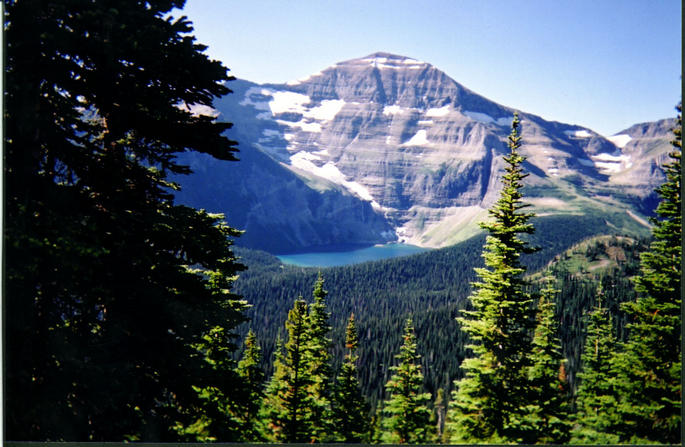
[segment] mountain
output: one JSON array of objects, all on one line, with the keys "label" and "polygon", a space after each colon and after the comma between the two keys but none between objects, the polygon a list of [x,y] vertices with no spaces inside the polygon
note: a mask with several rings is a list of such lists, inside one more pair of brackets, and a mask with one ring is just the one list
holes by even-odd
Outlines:
[{"label": "mountain", "polygon": [[620,149],[620,154],[606,157],[603,161],[610,170],[610,183],[621,188],[628,194],[639,199],[640,210],[644,213],[651,214],[658,202],[658,197],[654,191],[665,179],[661,166],[669,161],[668,154],[672,149],[670,142],[673,137],[672,130],[676,124],[675,118],[652,122],[636,124],[608,138]]},{"label": "mountain", "polygon": [[[478,232],[477,222],[487,217],[486,210],[498,196],[507,138],[514,109],[494,103],[463,86],[432,65],[411,58],[382,53],[338,63],[304,79],[281,84],[258,85],[240,79],[229,85],[235,91],[215,104],[219,118],[235,123],[228,136],[240,142],[240,163],[223,163],[192,155],[185,158],[196,174],[179,180],[184,189],[176,195],[180,202],[225,213],[230,224],[246,230],[239,244],[276,253],[344,245],[366,245],[396,240],[429,247],[443,247],[465,239]],[[653,189],[664,179],[659,167],[668,151],[672,120],[634,126],[608,139],[585,127],[549,121],[521,110],[523,152],[528,158],[525,194],[539,216],[559,216],[602,215],[614,227],[634,234],[646,231],[645,216],[653,208]]]}]

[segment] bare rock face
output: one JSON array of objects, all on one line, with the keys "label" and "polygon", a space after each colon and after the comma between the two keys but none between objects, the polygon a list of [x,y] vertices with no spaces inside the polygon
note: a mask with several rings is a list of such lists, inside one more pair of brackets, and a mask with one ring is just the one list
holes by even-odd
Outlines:
[{"label": "bare rock face", "polygon": [[[441,247],[473,234],[477,221],[486,218],[486,210],[498,196],[507,138],[514,110],[492,102],[465,88],[428,63],[387,53],[379,53],[339,63],[304,79],[281,85],[258,85],[239,80],[230,85],[235,93],[220,100],[216,106],[223,118],[234,123],[236,131],[230,134],[247,154],[231,174],[235,188],[246,193],[240,203],[248,210],[242,229],[268,234],[279,230],[293,236],[285,249],[300,249],[308,246],[384,242],[396,239],[424,246]],[[522,121],[523,154],[528,157],[525,168],[529,174],[526,195],[539,213],[584,213],[609,208],[617,212],[644,212],[652,190],[664,179],[658,166],[663,162],[670,137],[667,123],[635,126],[609,139],[583,127],[547,121],[537,116],[518,111]],[[202,195],[202,186],[196,182],[190,189]]]}]

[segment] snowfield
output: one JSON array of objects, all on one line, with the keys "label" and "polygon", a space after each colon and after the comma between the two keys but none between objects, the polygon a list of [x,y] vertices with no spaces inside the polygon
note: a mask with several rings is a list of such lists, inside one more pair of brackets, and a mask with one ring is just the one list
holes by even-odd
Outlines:
[{"label": "snowfield", "polygon": [[428,117],[442,117],[446,115],[450,112],[450,105],[446,105],[440,108],[431,108],[427,110],[425,116]]},{"label": "snowfield", "polygon": [[401,144],[404,146],[422,146],[429,145],[430,143],[427,138],[427,132],[425,129],[421,129],[411,138],[407,141]]},{"label": "snowfield", "polygon": [[346,176],[337,168],[334,163],[330,161],[319,167],[313,161],[322,159],[317,154],[301,151],[294,154],[290,158],[290,164],[294,167],[330,181],[334,183],[342,186],[355,195],[366,201],[370,201],[372,206],[376,209],[383,208],[374,199],[366,187],[356,182],[348,181]]},{"label": "snowfield", "polygon": [[624,134],[618,134],[620,135],[616,135],[608,137],[606,138],[610,141],[616,146],[619,148],[624,148],[632,139],[633,138],[628,135]]},{"label": "snowfield", "polygon": [[576,130],[570,131],[572,130],[568,130],[563,132],[570,137],[581,138],[588,138],[592,137],[592,133],[591,135],[587,130]]}]

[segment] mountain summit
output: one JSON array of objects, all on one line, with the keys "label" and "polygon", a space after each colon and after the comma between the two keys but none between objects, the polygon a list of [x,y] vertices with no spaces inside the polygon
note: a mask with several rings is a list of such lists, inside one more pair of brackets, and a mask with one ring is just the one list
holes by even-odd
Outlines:
[{"label": "mountain summit", "polygon": [[347,101],[364,101],[415,108],[437,108],[449,105],[477,109],[484,109],[483,113],[499,113],[501,107],[467,89],[452,79],[440,70],[428,63],[407,57],[383,52],[378,52],[367,56],[338,63],[304,79],[287,83],[292,90],[301,92],[315,99],[339,99]]},{"label": "mountain summit", "polygon": [[[464,87],[435,67],[416,59],[381,52],[341,62],[305,78],[283,84],[259,85],[239,80],[230,85],[235,92],[215,104],[224,119],[236,125],[230,136],[240,142],[242,161],[234,166],[207,165],[208,161],[190,160],[194,170],[203,172],[201,179],[180,180],[187,187],[177,197],[194,205],[228,213],[228,220],[247,231],[242,241],[247,245],[282,252],[321,246],[376,243],[397,240],[434,248],[454,243],[479,231],[476,222],[487,217],[486,210],[498,194],[507,139],[514,109],[497,104]],[[668,122],[640,135],[606,138],[586,128],[550,121],[519,110],[522,122],[523,154],[529,158],[524,169],[529,173],[526,194],[539,214],[580,215],[598,213],[615,227],[641,231],[654,187],[661,181],[658,165],[669,148]],[[276,245],[271,239],[273,234],[279,234]]]}]

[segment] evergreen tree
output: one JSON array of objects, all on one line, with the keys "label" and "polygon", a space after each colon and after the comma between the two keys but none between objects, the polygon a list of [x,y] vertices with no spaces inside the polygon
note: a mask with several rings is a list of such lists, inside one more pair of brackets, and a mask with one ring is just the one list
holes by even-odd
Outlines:
[{"label": "evergreen tree", "polygon": [[618,396],[615,385],[615,377],[612,359],[616,353],[617,342],[614,332],[611,316],[607,309],[602,307],[603,292],[600,286],[597,293],[597,306],[590,312],[588,319],[585,344],[581,360],[581,370],[578,374],[579,387],[576,398],[576,425],[573,431],[572,443],[595,444],[614,444],[619,442],[619,438],[615,432],[620,423],[620,417],[617,412]]},{"label": "evergreen tree", "polygon": [[241,440],[249,442],[252,442],[261,440],[257,428],[257,417],[261,402],[264,397],[264,373],[260,365],[261,359],[261,349],[254,333],[250,328],[244,343],[244,352],[242,358],[238,364],[237,371],[239,375],[244,380],[249,396],[245,404],[240,413],[241,427]]},{"label": "evergreen tree", "polygon": [[452,437],[451,442],[535,442],[536,428],[527,425],[529,387],[528,370],[531,365],[532,333],[535,322],[533,299],[524,290],[523,274],[526,268],[519,263],[521,254],[535,251],[518,235],[534,233],[534,227],[528,221],[535,215],[520,211],[528,205],[522,203],[522,181],[527,175],[522,172],[523,157],[518,152],[521,144],[519,116],[515,113],[508,142],[510,153],[503,158],[506,164],[501,196],[489,211],[492,221],[479,224],[489,233],[483,251],[486,268],[475,269],[481,281],[474,283],[475,290],[469,298],[474,310],[465,310],[458,320],[464,332],[470,336],[472,356],[463,361],[461,366],[465,377],[456,383],[448,415],[448,429]]},{"label": "evergreen tree", "polygon": [[288,319],[285,324],[288,336],[283,352],[277,349],[274,364],[274,372],[271,380],[267,387],[262,407],[261,416],[264,420],[264,434],[269,441],[282,442],[310,442],[313,433],[310,409],[313,403],[313,396],[309,393],[313,383],[311,376],[307,329],[308,305],[300,296],[288,314]]},{"label": "evergreen tree", "polygon": [[[242,413],[241,408],[249,404],[245,382],[241,380],[237,385],[231,389],[232,396],[227,393],[225,389],[212,384],[195,385],[192,387],[199,399],[199,403],[185,410],[188,417],[186,421],[177,421],[173,428],[182,440],[194,442],[209,442],[221,439],[240,439],[243,431]],[[203,336],[201,341],[194,345],[204,362],[217,374],[225,374],[237,381],[241,376],[236,375],[234,362],[231,357],[232,350],[230,341],[231,337],[224,328],[217,326],[207,334]],[[236,395],[240,395],[239,399],[235,399]]]},{"label": "evergreen tree", "polygon": [[648,251],[642,254],[640,266],[641,271],[636,280],[637,299],[622,306],[629,318],[628,335],[621,361],[630,367],[619,371],[623,397],[620,412],[626,425],[620,441],[676,443],[681,441],[681,346],[680,341],[681,325],[682,232],[681,125],[681,106],[677,105],[678,117],[674,131],[673,150],[669,155],[672,161],[664,166],[666,181],[657,190],[661,200],[656,210],[657,217],[652,219],[653,227],[653,240]]},{"label": "evergreen tree", "polygon": [[530,400],[532,409],[530,413],[530,425],[536,429],[537,435],[537,442],[548,444],[560,444],[567,443],[570,437],[570,395],[565,370],[565,359],[562,355],[558,324],[554,311],[555,303],[554,295],[559,291],[553,288],[553,279],[549,278],[546,287],[542,290],[537,310],[537,325],[534,334],[532,356],[534,362],[529,373],[532,389]]},{"label": "evergreen tree", "polygon": [[423,376],[421,372],[420,359],[417,348],[412,320],[408,319],[404,328],[403,341],[400,352],[396,357],[399,361],[399,365],[390,368],[394,373],[386,385],[386,389],[389,396],[383,407],[383,418],[381,422],[384,431],[382,437],[383,443],[408,444],[426,443],[431,437],[430,417],[431,413],[427,406],[430,398],[430,393],[423,393]]},{"label": "evergreen tree", "polygon": [[328,293],[323,287],[324,281],[320,271],[313,291],[314,301],[309,307],[308,325],[307,332],[308,354],[311,382],[308,392],[312,399],[309,409],[312,427],[311,441],[319,442],[326,441],[328,436],[335,430],[330,424],[331,418],[331,392],[332,372],[330,362],[331,339],[327,337],[332,327],[329,323],[330,315],[326,307],[325,298]]},{"label": "evergreen tree", "polygon": [[383,444],[383,436],[384,434],[382,424],[383,418],[384,402],[380,401],[371,419],[370,429],[369,430],[370,444]]},{"label": "evergreen tree", "polygon": [[335,387],[333,414],[333,425],[336,431],[336,441],[350,443],[361,443],[367,441],[370,425],[368,417],[369,408],[361,393],[357,373],[357,365],[358,357],[355,353],[358,345],[358,338],[353,313],[349,318],[347,327],[345,346],[349,350],[341,367]]},{"label": "evergreen tree", "polygon": [[[243,321],[244,303],[230,291],[239,267],[232,252],[230,239],[240,233],[221,222],[220,216],[173,204],[173,188],[166,175],[190,172],[176,161],[176,154],[187,151],[203,152],[221,160],[235,160],[235,144],[222,135],[231,125],[194,112],[229,92],[227,68],[203,55],[205,47],[195,43],[188,19],[169,16],[173,8],[183,8],[184,0],[110,2],[101,0],[19,0],[4,2],[5,59],[4,184],[5,312],[10,316],[5,327],[5,436],[11,440],[92,441],[176,441],[184,438],[175,427],[193,425],[197,409],[209,405],[196,390],[215,388],[227,397],[221,405],[236,406],[241,385],[228,354],[236,349],[231,341],[234,328]],[[210,425],[220,432],[206,434],[223,441],[233,440],[237,433],[230,418],[225,418],[226,425],[214,419]]]},{"label": "evergreen tree", "polygon": [[257,436],[260,440],[275,442],[284,438],[283,429],[283,424],[278,422],[283,419],[282,415],[286,413],[284,402],[279,396],[283,396],[287,387],[287,378],[284,354],[283,341],[279,332],[276,338],[275,342],[273,366],[274,370],[270,379],[266,385],[263,396],[258,410],[256,423],[255,427]]}]

